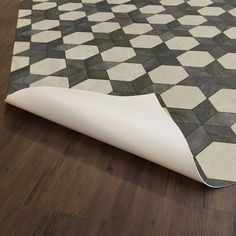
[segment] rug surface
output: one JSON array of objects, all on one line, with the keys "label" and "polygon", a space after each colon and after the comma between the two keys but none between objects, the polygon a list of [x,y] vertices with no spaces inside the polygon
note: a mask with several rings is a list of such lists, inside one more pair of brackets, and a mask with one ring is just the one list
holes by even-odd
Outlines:
[{"label": "rug surface", "polygon": [[22,0],[20,4],[9,86],[9,95],[28,87],[48,86],[87,90],[111,95],[126,96],[154,93],[161,104],[170,115],[185,136],[201,176],[209,183],[213,185],[223,185],[236,181],[236,59],[236,2],[232,0],[123,0]]}]

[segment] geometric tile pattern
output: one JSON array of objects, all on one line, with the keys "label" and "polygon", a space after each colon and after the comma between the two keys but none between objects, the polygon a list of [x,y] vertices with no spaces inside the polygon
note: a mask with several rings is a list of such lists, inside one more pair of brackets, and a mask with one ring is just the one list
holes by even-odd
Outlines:
[{"label": "geometric tile pattern", "polygon": [[[9,86],[9,93],[31,86],[52,86],[76,89],[84,89],[114,95],[133,95],[149,93],[155,93],[162,106],[165,108],[184,134],[201,172],[206,179],[213,182],[220,177],[211,173],[210,167],[215,159],[221,163],[223,156],[214,150],[222,148],[228,153],[235,149],[236,139],[236,36],[236,2],[231,0],[98,0],[22,0],[20,4]],[[229,159],[234,158],[229,155]]]}]

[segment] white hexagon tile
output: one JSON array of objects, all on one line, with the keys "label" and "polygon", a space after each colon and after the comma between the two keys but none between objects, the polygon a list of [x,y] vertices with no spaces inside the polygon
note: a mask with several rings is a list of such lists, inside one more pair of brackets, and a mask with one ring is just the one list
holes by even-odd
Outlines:
[{"label": "white hexagon tile", "polygon": [[236,181],[236,175],[226,178],[224,174],[217,176],[211,169],[217,163],[228,166],[236,165],[236,160],[232,154],[236,149],[236,20],[236,3],[231,0],[98,0],[22,0],[20,4],[9,86],[9,94],[26,87],[41,86],[51,86],[87,90],[114,95],[135,95],[149,93],[155,93],[162,106],[166,109],[184,134],[204,179],[213,184],[222,181]]}]

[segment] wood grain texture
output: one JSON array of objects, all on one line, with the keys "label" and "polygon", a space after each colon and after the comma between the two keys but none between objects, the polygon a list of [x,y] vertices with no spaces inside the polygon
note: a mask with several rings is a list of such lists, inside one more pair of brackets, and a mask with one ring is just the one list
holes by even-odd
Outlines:
[{"label": "wood grain texture", "polygon": [[236,235],[236,186],[215,190],[210,189],[201,184],[159,166],[100,142],[3,103],[7,92],[7,82],[9,74],[17,14],[18,0],[5,0],[0,2],[0,100],[0,231],[0,235],[6,236],[11,235],[23,236],[34,235],[128,235],[173,235],[186,236],[190,235],[217,236]]}]

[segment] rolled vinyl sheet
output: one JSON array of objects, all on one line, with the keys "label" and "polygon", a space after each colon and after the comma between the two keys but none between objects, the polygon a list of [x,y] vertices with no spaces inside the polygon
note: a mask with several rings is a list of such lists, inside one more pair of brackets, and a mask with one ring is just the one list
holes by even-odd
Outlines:
[{"label": "rolled vinyl sheet", "polygon": [[[9,85],[6,102],[30,112],[129,152],[166,167],[212,187],[225,187],[236,181],[236,77],[235,28],[231,24],[236,18],[236,8],[231,0],[215,1],[201,1],[196,4],[191,1],[158,1],[132,0],[119,5],[119,1],[88,1],[24,0],[20,2]],[[190,10],[186,14],[186,7]],[[168,110],[169,114],[164,109]]]},{"label": "rolled vinyl sheet", "polygon": [[50,87],[34,87],[21,90],[7,96],[6,102],[10,104],[74,130],[126,151],[182,174],[209,186],[201,177],[195,164],[193,156],[183,135],[173,120],[161,106],[154,94],[124,97],[107,95],[86,91],[62,88]]}]

